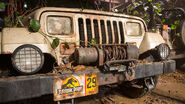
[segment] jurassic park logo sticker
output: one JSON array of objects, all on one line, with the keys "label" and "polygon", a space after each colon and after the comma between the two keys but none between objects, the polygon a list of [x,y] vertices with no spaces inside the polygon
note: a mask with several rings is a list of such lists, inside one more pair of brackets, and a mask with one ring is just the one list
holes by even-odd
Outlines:
[{"label": "jurassic park logo sticker", "polygon": [[88,75],[82,74],[84,75],[80,75],[76,76],[77,75],[70,76],[63,78],[58,77],[54,78],[53,83],[54,99],[54,101],[56,101],[68,99],[84,96],[90,95],[98,93],[98,87],[97,74]]},{"label": "jurassic park logo sticker", "polygon": [[85,88],[84,83],[84,79],[85,79],[83,75],[81,76],[71,76],[64,79],[60,78],[55,78],[54,81],[54,99],[55,101],[68,99],[82,96],[85,94],[84,90]]}]

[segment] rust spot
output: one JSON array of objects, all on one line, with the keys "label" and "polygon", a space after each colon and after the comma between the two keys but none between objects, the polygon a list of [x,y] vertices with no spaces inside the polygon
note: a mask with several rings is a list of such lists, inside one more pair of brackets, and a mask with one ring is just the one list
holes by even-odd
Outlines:
[{"label": "rust spot", "polygon": [[75,51],[76,45],[74,44],[69,44],[69,47],[65,47],[67,46],[63,43],[61,43],[60,46],[60,54],[63,55],[70,55],[74,53]]},{"label": "rust spot", "polygon": [[129,70],[130,70],[132,74],[130,76],[127,71],[125,74],[125,77],[127,81],[132,81],[133,80],[135,76],[135,72],[133,68],[129,68]]},{"label": "rust spot", "polygon": [[74,71],[84,70],[86,67],[83,65],[79,65],[74,67],[73,68]]}]

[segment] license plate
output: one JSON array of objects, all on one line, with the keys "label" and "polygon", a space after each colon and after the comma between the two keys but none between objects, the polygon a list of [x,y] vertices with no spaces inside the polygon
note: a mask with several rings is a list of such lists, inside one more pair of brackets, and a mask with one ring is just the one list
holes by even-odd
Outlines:
[{"label": "license plate", "polygon": [[98,78],[97,73],[94,73],[90,74],[75,75],[63,77],[58,77],[54,78],[53,83],[54,102],[55,101],[63,100],[68,99],[84,96],[90,95],[98,93]]}]

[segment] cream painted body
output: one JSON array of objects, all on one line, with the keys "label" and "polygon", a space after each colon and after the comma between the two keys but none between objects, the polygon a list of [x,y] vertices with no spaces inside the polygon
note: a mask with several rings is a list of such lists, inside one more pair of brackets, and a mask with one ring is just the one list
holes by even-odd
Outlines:
[{"label": "cream painted body", "polygon": [[139,48],[139,53],[141,54],[153,48],[154,48],[162,43],[166,43],[165,42],[161,35],[157,33],[147,32],[146,33],[143,39]]},{"label": "cream painted body", "polygon": [[[27,27],[28,27],[29,21],[30,18],[35,19],[40,21],[41,27],[39,31],[39,32],[34,33],[29,31],[28,28],[7,28],[3,29],[3,31],[0,37],[1,41],[1,45],[0,49],[2,54],[6,54],[13,53],[16,48],[24,44],[32,44],[38,47],[42,50],[43,53],[48,53],[55,57],[58,64],[59,66],[62,62],[61,63],[62,58],[60,52],[61,51],[59,45],[56,49],[52,49],[51,46],[53,39],[47,36],[52,36],[56,37],[60,39],[60,43],[67,42],[71,42],[75,43],[78,48],[79,46],[79,35],[78,18],[88,19],[86,18],[88,18],[92,20],[95,19],[99,21],[103,20],[107,21],[108,20],[112,23],[114,22],[112,21],[117,21],[117,26],[118,28],[118,22],[122,21],[123,25],[123,28],[125,44],[127,42],[135,42],[140,51],[140,53],[142,53],[153,48],[158,45],[164,42],[160,36],[159,34],[150,33],[146,33],[147,30],[145,22],[140,18],[138,17],[108,12],[99,11],[91,10],[74,9],[62,8],[46,7],[37,10],[33,12],[29,15],[23,20],[23,24]],[[47,17],[50,16],[64,16],[71,17],[72,19],[72,25],[73,33],[69,35],[52,35],[48,33],[47,28]],[[127,34],[126,23],[128,22],[137,22],[142,25],[141,26],[141,32],[142,32],[140,36],[128,36]],[[88,40],[86,31],[88,30],[84,29],[85,38],[85,42],[86,41]],[[119,44],[121,43],[120,34],[120,29],[118,29]],[[113,44],[114,42],[115,44],[115,39],[114,32],[112,31]],[[94,32],[92,27],[92,38],[95,38]],[[106,25],[105,27],[105,33],[108,34],[107,26]],[[102,44],[101,39],[102,41],[102,37],[103,36],[99,35],[100,40],[100,44]],[[99,24],[99,34],[101,34],[100,23]],[[106,42],[108,45],[108,38],[106,34]],[[86,27],[86,21],[84,21],[84,27]],[[113,26],[111,24],[111,29],[113,30]],[[91,26],[93,23],[91,20]],[[85,43],[87,46],[87,42]]]},{"label": "cream painted body", "polygon": [[43,53],[49,53],[53,55],[54,56],[55,56],[55,52],[54,51],[51,47],[49,40],[42,35],[38,32],[34,33],[33,32],[29,32],[27,28],[4,28],[2,32],[1,39],[2,40],[1,43],[2,44],[1,47],[1,53],[4,54],[9,54],[13,53],[16,48],[22,45],[26,44],[30,44],[34,45],[38,47],[42,50]]}]

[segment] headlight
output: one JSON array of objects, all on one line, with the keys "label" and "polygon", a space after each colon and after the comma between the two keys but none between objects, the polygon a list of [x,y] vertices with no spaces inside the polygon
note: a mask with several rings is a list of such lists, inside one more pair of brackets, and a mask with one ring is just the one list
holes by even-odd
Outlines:
[{"label": "headlight", "polygon": [[163,43],[164,44],[159,44],[161,45],[157,46],[157,56],[158,56],[160,60],[164,60],[167,59],[170,54],[170,49],[168,45]]},{"label": "headlight", "polygon": [[43,54],[39,48],[33,45],[27,44],[25,45],[23,45],[17,48],[14,52],[12,56],[12,62],[13,66],[19,73],[26,74],[33,74],[39,71],[42,67],[44,62],[44,58]]}]

